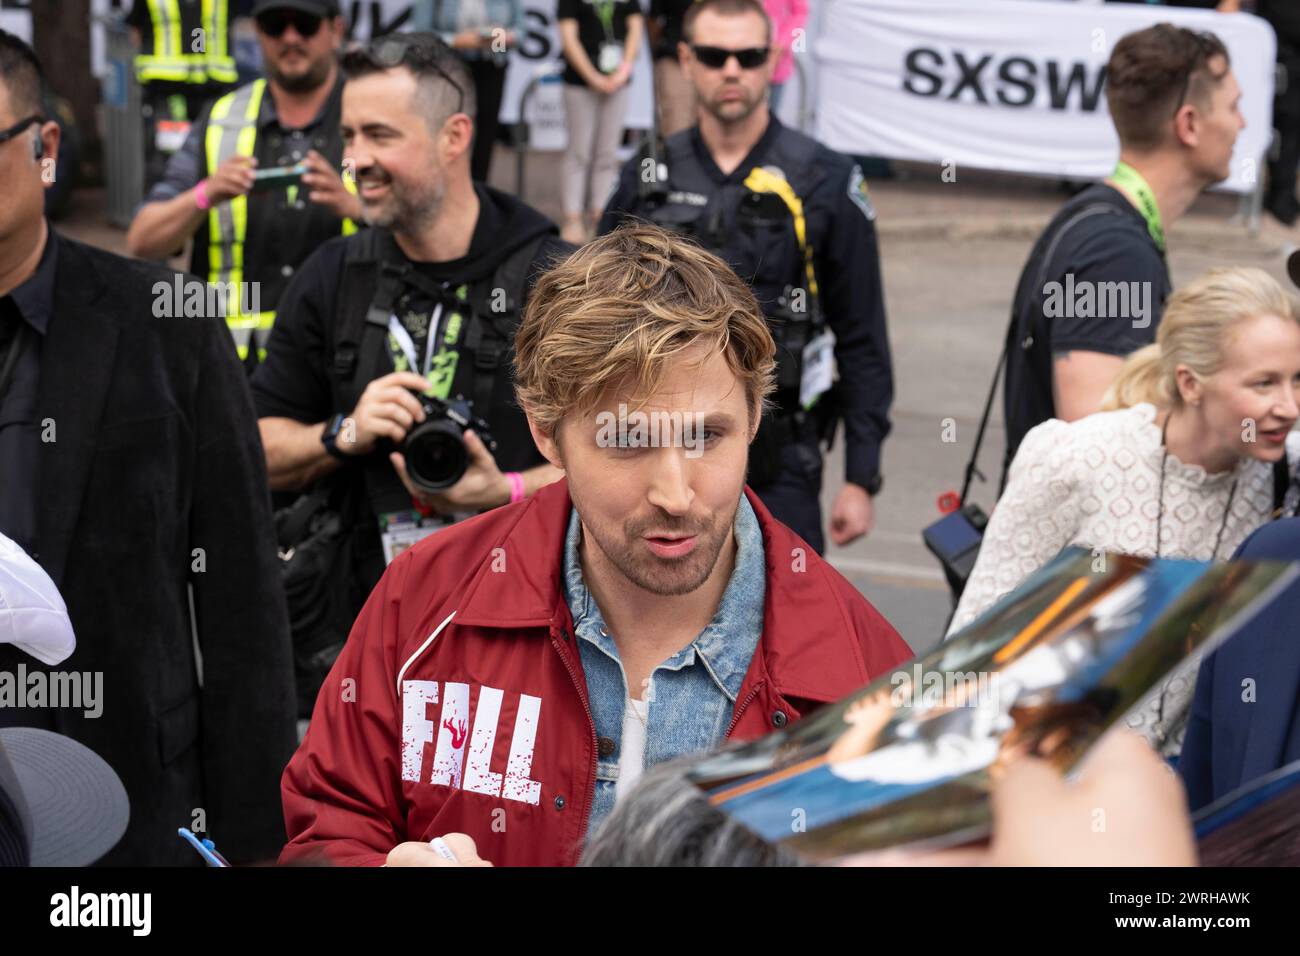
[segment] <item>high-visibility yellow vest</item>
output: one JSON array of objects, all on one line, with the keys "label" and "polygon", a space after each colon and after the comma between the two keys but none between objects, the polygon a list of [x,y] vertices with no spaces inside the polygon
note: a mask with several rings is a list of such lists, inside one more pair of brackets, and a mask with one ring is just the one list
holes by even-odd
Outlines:
[{"label": "high-visibility yellow vest", "polygon": [[[267,84],[266,79],[258,79],[218,99],[212,107],[205,136],[205,155],[209,175],[230,157],[237,155],[252,157],[256,148],[257,120]],[[241,290],[244,276],[244,250],[248,228],[248,200],[246,195],[239,195],[227,202],[212,205],[208,217],[208,274],[210,283],[223,284],[226,289]],[[275,319],[274,310],[246,314],[241,296],[237,294],[226,298],[226,318],[241,360],[246,360],[250,347],[256,348],[259,361],[266,359],[266,343]],[[355,233],[358,227],[352,220],[344,218],[341,229],[343,236]],[[353,177],[345,171],[344,184],[352,192],[357,191]]]},{"label": "high-visibility yellow vest", "polygon": [[183,0],[170,0],[147,0],[152,28],[152,48],[135,57],[136,77],[141,84],[161,81],[196,84],[216,83],[231,84],[238,80],[235,61],[229,50],[229,0]]}]

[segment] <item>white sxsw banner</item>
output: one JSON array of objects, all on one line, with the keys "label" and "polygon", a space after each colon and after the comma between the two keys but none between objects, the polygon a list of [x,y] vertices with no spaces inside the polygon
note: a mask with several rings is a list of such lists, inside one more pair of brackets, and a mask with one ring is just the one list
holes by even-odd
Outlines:
[{"label": "white sxsw banner", "polygon": [[1101,178],[1114,168],[1119,145],[1107,111],[1103,84],[1104,68],[1114,44],[1126,34],[1162,21],[1218,34],[1228,48],[1242,95],[1241,109],[1248,125],[1239,137],[1225,190],[1253,192],[1270,142],[1276,40],[1270,25],[1252,15],[1137,5],[1085,5],[1022,0],[825,0],[813,49],[818,63],[817,137],[842,152],[1078,179]]}]

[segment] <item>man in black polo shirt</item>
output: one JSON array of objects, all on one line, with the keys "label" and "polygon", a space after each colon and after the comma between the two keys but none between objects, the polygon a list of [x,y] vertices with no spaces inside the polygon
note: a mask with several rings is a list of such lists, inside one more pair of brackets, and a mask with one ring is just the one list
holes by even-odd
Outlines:
[{"label": "man in black polo shirt", "polygon": [[1120,39],[1107,65],[1107,103],[1120,140],[1120,160],[1112,177],[1083,191],[1060,210],[1035,245],[1018,283],[1008,335],[1004,398],[1008,465],[1028,430],[1051,417],[1071,421],[1095,412],[1128,353],[1154,341],[1164,302],[1171,290],[1165,254],[1165,232],[1191,205],[1203,189],[1228,177],[1234,142],[1244,123],[1238,108],[1241,95],[1223,44],[1214,36],[1162,23]]}]

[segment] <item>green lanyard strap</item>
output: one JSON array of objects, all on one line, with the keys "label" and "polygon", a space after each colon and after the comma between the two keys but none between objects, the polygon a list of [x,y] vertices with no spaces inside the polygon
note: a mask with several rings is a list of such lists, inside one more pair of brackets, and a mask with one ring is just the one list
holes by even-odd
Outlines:
[{"label": "green lanyard strap", "polygon": [[1160,211],[1153,192],[1144,177],[1133,166],[1120,161],[1111,177],[1114,183],[1133,196],[1138,201],[1139,209],[1145,220],[1151,237],[1161,252],[1165,253],[1166,245]]},{"label": "green lanyard strap", "polygon": [[593,0],[593,7],[601,23],[607,42],[614,42],[613,29],[613,17],[616,0]]}]

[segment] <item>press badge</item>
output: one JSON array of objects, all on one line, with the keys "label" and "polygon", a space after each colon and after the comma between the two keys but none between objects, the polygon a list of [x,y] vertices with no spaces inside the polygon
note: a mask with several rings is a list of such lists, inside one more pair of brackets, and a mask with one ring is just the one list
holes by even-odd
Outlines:
[{"label": "press badge", "polygon": [[820,396],[832,387],[834,367],[834,334],[828,330],[816,336],[806,344],[803,350],[803,369],[800,385],[800,404],[805,409],[810,409]]},{"label": "press badge", "polygon": [[383,553],[386,566],[391,563],[400,554],[425,538],[449,527],[468,515],[457,515],[451,516],[437,515],[426,517],[413,510],[386,513],[379,516],[379,521]]},{"label": "press badge", "polygon": [[600,46],[598,54],[598,68],[601,73],[611,74],[618,69],[623,60],[623,47],[619,44],[605,43]]},{"label": "press badge", "polygon": [[182,147],[187,137],[191,127],[191,123],[187,121],[173,120],[160,120],[156,122],[155,143],[158,150],[164,153],[174,153]]}]

